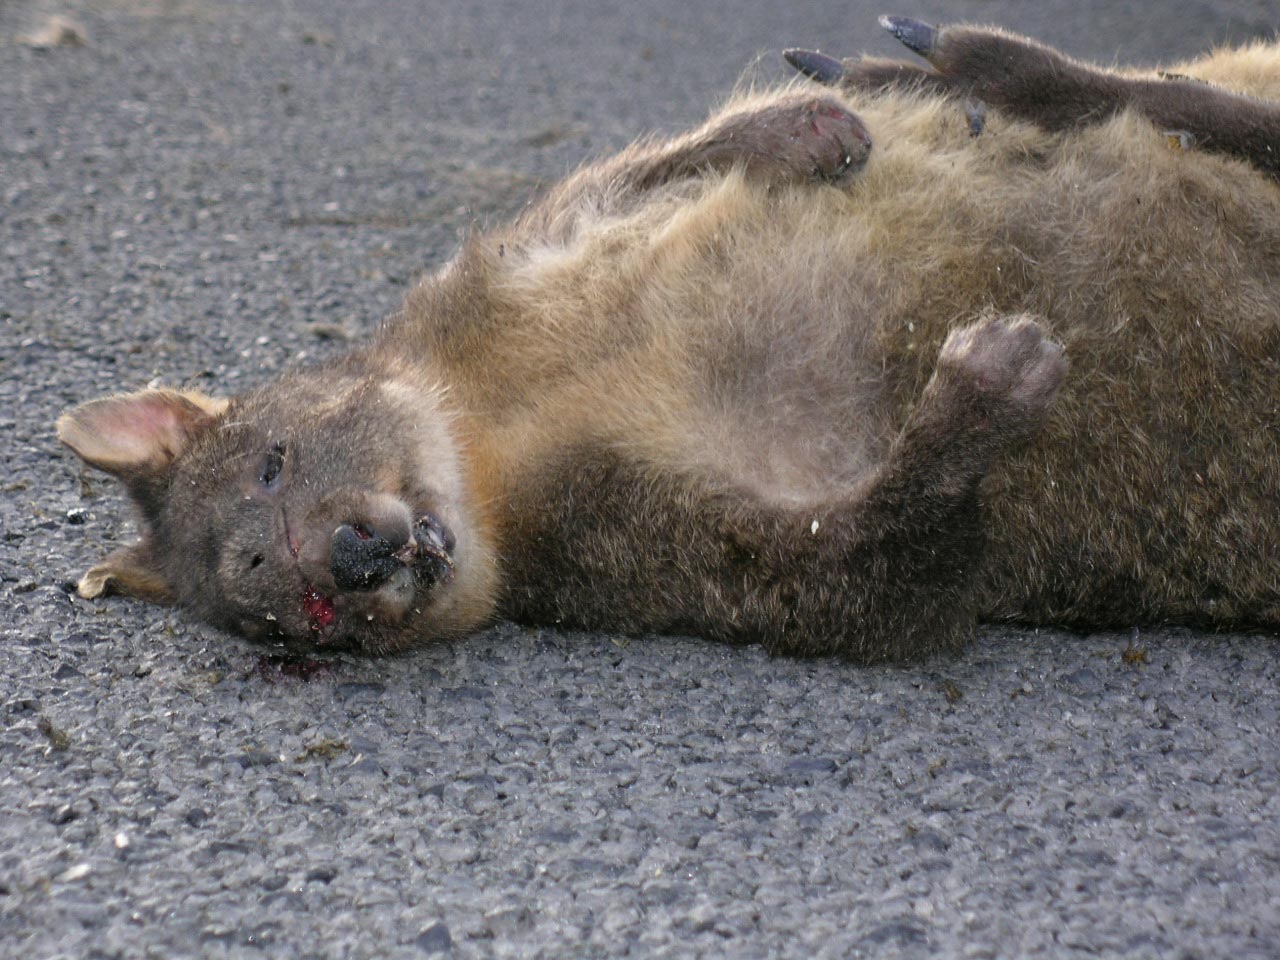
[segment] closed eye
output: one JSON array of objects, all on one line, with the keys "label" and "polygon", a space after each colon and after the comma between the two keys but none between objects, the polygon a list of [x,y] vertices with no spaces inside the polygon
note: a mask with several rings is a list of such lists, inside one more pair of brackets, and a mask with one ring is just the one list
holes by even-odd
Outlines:
[{"label": "closed eye", "polygon": [[282,442],[276,442],[269,449],[262,467],[259,478],[262,485],[269,490],[277,489],[282,474],[285,461],[286,445]]}]

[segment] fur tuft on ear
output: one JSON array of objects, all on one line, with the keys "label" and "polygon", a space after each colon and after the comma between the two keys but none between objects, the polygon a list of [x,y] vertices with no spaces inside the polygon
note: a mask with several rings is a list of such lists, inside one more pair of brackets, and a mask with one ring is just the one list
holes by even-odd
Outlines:
[{"label": "fur tuft on ear", "polygon": [[166,468],[179,456],[190,440],[225,410],[228,402],[193,391],[177,391],[160,389],[107,397],[85,403],[64,414],[57,422],[57,437],[87,463],[117,476],[155,473]]},{"label": "fur tuft on ear", "polygon": [[165,580],[152,564],[146,543],[138,543],[114,551],[103,561],[93,567],[82,576],[77,586],[77,592],[82,598],[93,599],[113,593],[132,597],[156,604],[172,604],[176,600]]}]

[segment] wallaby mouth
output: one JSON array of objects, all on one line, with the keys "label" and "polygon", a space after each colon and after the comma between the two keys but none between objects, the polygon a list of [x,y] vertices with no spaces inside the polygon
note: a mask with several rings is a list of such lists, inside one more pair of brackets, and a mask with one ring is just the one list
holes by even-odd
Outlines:
[{"label": "wallaby mouth", "polygon": [[351,613],[371,621],[405,614],[423,592],[448,583],[455,576],[453,553],[457,542],[451,530],[434,513],[425,512],[410,524],[365,519],[339,524],[330,538],[328,571],[337,590],[332,594],[323,593],[313,582],[306,582],[301,599],[304,615],[311,631],[322,643],[332,638],[339,628],[338,617],[341,596],[351,596]]},{"label": "wallaby mouth", "polygon": [[304,610],[307,616],[309,625],[313,633],[324,636],[331,632],[336,615],[334,605],[333,598],[319,594],[312,586],[308,585],[304,591],[302,600]]}]

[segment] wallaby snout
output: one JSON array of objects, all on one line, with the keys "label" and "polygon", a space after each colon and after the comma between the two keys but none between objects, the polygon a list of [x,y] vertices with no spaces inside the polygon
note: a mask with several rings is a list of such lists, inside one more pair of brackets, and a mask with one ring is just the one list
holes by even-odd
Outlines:
[{"label": "wallaby snout", "polygon": [[397,498],[382,494],[344,492],[325,500],[313,516],[313,528],[333,530],[327,541],[327,568],[337,589],[343,591],[377,591],[400,571],[410,567],[420,582],[431,583],[446,580],[453,567],[452,554],[455,544],[454,535],[439,518],[429,512],[415,518],[406,504]]},{"label": "wallaby snout", "polygon": [[409,545],[398,526],[389,538],[377,528],[364,523],[343,523],[332,535],[330,551],[330,569],[337,587],[342,590],[371,590],[380,586],[406,564],[401,556]]}]

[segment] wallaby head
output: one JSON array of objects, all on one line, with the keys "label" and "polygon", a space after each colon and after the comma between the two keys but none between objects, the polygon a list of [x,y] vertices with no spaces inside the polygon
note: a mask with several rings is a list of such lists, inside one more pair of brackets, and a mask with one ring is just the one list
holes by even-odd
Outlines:
[{"label": "wallaby head", "polygon": [[97,596],[110,589],[149,600],[184,603],[213,623],[252,637],[384,653],[403,649],[415,640],[472,630],[486,616],[484,554],[462,495],[458,455],[436,392],[374,375],[351,364],[293,374],[257,391],[226,401],[187,391],[150,390],[88,402],[61,417],[58,436],[85,461],[120,478],[140,511],[143,537],[88,572],[78,586],[83,596]]}]

